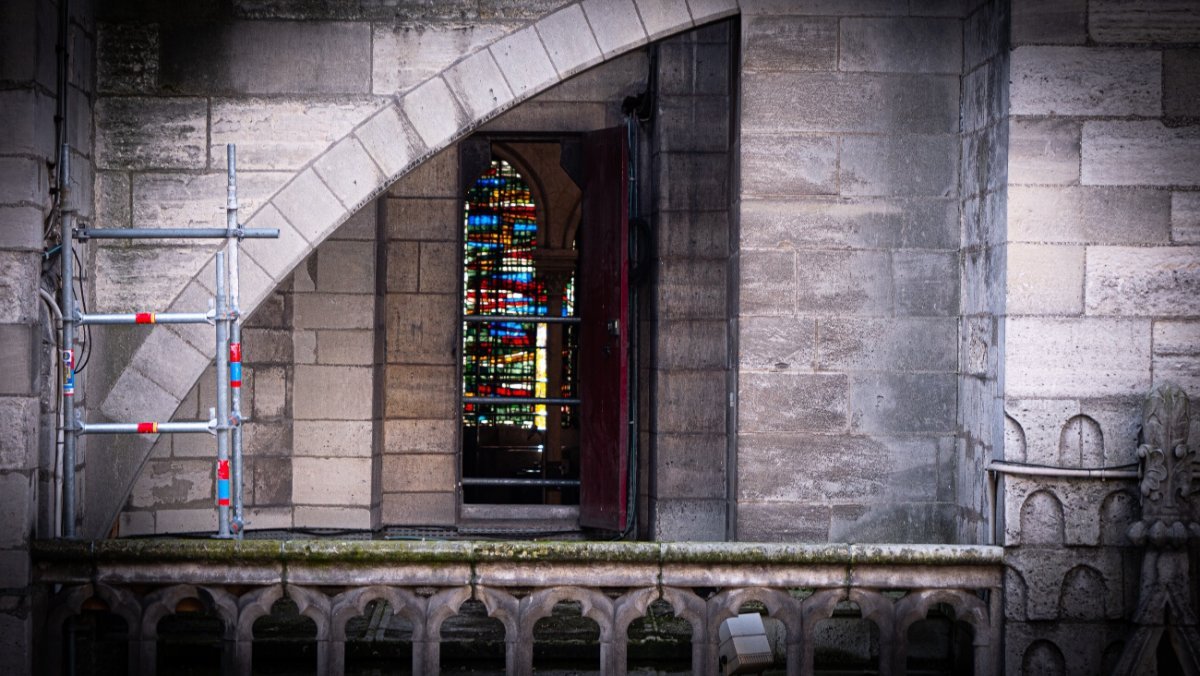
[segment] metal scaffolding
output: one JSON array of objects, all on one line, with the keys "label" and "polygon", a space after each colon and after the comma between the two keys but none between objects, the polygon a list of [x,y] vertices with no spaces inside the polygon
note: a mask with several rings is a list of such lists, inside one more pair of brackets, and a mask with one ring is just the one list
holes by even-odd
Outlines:
[{"label": "metal scaffolding", "polygon": [[[216,507],[218,514],[217,538],[239,538],[243,535],[241,393],[242,363],[239,273],[239,246],[243,238],[279,238],[279,229],[248,229],[239,224],[236,182],[236,146],[227,145],[227,186],[226,228],[104,229],[75,229],[76,210],[68,183],[64,182],[60,198],[62,218],[61,275],[61,305],[64,317],[62,342],[63,382],[63,536],[76,538],[76,445],[79,434],[146,434],[207,433],[216,438]],[[91,325],[151,325],[155,324],[207,324],[215,328],[217,390],[215,408],[210,408],[209,420],[190,421],[85,423],[75,409],[75,348],[77,327]],[[75,242],[91,239],[162,239],[189,238],[226,239],[225,251],[216,253],[215,296],[206,312],[163,313],[149,312],[95,314],[80,312],[75,302],[73,266]],[[62,148],[61,171],[69,176],[69,154],[65,143]]]}]

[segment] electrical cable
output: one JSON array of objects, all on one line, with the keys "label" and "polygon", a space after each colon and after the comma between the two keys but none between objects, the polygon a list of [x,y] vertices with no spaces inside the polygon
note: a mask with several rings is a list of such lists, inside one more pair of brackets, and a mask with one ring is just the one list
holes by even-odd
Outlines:
[{"label": "electrical cable", "polygon": [[[89,361],[92,352],[91,329],[91,325],[85,325],[83,345],[81,349],[81,355],[75,369],[75,373],[82,373]],[[78,296],[84,314],[88,313],[86,301],[86,296],[83,279],[83,267],[77,252],[73,247],[72,254],[78,273],[75,277],[78,283],[79,291]],[[71,308],[67,312],[74,312]]]}]

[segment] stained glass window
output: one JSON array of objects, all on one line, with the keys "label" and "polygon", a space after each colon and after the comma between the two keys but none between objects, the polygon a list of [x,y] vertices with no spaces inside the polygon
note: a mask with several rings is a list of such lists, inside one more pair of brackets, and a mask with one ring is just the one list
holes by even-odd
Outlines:
[{"label": "stained glass window", "polygon": [[[490,168],[468,189],[464,221],[464,316],[496,315],[547,316],[551,306],[545,281],[536,273],[534,255],[537,245],[537,213],[528,185],[509,163],[493,160]],[[572,385],[564,385],[564,393],[547,394],[547,324],[492,321],[488,322],[463,322],[463,369],[464,423],[470,425],[500,424],[544,430],[546,426],[546,405],[536,404],[477,405],[470,401],[470,397],[485,396],[537,397],[571,396]],[[572,283],[561,301],[564,315],[572,312]]]}]

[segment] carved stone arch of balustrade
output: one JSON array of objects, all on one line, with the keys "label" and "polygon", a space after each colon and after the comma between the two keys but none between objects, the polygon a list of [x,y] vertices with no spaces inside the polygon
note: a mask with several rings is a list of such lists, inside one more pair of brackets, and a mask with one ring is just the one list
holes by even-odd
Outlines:
[{"label": "carved stone arch of balustrade", "polygon": [[533,629],[538,620],[551,615],[554,606],[561,601],[578,601],[581,605],[581,614],[597,623],[600,631],[601,663],[601,673],[610,674],[614,671],[612,645],[614,629],[614,604],[608,597],[598,591],[580,587],[559,586],[538,590],[520,599],[518,606],[518,619],[519,631],[517,639],[518,657],[518,673],[527,673],[532,670]]},{"label": "carved stone arch of balustrade", "polygon": [[799,601],[783,590],[759,587],[725,590],[707,601],[707,625],[708,649],[707,662],[717,665],[719,628],[723,621],[737,615],[740,608],[747,602],[756,601],[763,603],[770,617],[782,622],[786,631],[787,676],[794,676],[800,673],[804,632],[803,619]]},{"label": "carved stone arch of balustrade", "polygon": [[[425,627],[424,668],[428,673],[435,674],[440,673],[441,628],[446,619],[458,613],[463,603],[473,596],[471,587],[464,586],[445,589],[431,596],[426,602]],[[414,644],[414,673],[419,673],[415,661],[416,646]],[[515,607],[515,598],[512,603]]]},{"label": "carved stone arch of balustrade", "polygon": [[628,630],[630,625],[639,618],[645,615],[651,603],[661,597],[660,589],[653,587],[631,590],[618,598],[613,603],[613,665],[615,674],[622,675],[627,672],[628,638]]},{"label": "carved stone arch of balustrade", "polygon": [[[578,0],[547,11],[546,15],[457,58],[453,64],[356,121],[351,132],[331,143],[291,177],[254,212],[240,218],[247,228],[280,228],[279,240],[248,240],[244,245],[241,310],[248,317],[292,271],[346,220],[405,174],[485,122],[581,72],[657,40],[739,13],[738,3],[664,3],[659,0],[635,0],[618,7]],[[111,390],[99,399],[98,412],[109,420],[167,420],[211,362],[216,345],[177,327],[157,325],[146,332],[144,341],[119,368]],[[113,487],[104,514],[85,515],[85,537],[102,537],[118,514],[152,446],[152,440],[129,438],[114,441],[130,449],[125,485]],[[188,261],[199,272],[166,290],[169,311],[196,312],[194,305],[211,297],[211,260]],[[540,37],[547,30],[581,48],[565,52],[547,50]],[[172,356],[171,368],[162,368],[163,354]],[[133,280],[131,292],[150,294]],[[150,222],[149,227],[167,226],[167,222]]]},{"label": "carved stone arch of balustrade", "polygon": [[405,589],[383,585],[373,585],[367,587],[355,588],[338,594],[329,603],[329,646],[327,656],[329,674],[339,674],[345,672],[345,657],[346,625],[349,620],[365,613],[369,603],[376,600],[382,600],[388,603],[393,613],[409,620],[413,625],[412,644],[412,673],[425,673],[427,660],[426,639],[427,603],[425,599]]},{"label": "carved stone arch of balustrade", "polygon": [[894,673],[905,673],[907,661],[907,632],[914,623],[926,618],[931,607],[941,602],[954,609],[956,621],[963,621],[972,627],[973,634],[974,660],[977,672],[981,665],[992,665],[991,654],[1000,648],[994,644],[988,605],[975,594],[957,590],[936,589],[913,591],[895,603],[895,613],[893,663]]},{"label": "carved stone arch of balustrade", "polygon": [[427,603],[425,599],[405,589],[382,585],[375,585],[346,591],[334,597],[330,603],[330,641],[345,641],[346,637],[345,630],[346,624],[350,619],[365,613],[367,605],[374,600],[384,600],[391,606],[394,614],[404,617],[413,623],[413,642],[425,641],[428,634],[426,626],[427,610]]},{"label": "carved stone arch of balustrade", "polygon": [[707,648],[708,627],[707,622],[707,604],[703,599],[690,590],[673,587],[665,586],[661,588],[662,598],[672,605],[677,617],[688,621],[692,629],[692,669],[694,673],[704,673]]},{"label": "carved stone arch of balustrade", "polygon": [[127,589],[111,587],[102,583],[94,583],[64,589],[51,600],[50,609],[44,624],[44,631],[47,647],[46,674],[57,674],[62,672],[63,640],[64,625],[69,619],[82,613],[84,603],[90,599],[96,598],[104,602],[109,612],[125,620],[128,643],[128,667],[132,675],[140,673],[138,636],[142,621],[142,605],[134,594]]},{"label": "carved stone arch of balustrade", "polygon": [[[179,584],[154,591],[144,599],[140,627],[140,657],[142,674],[155,673],[157,662],[158,625],[162,619],[175,613],[178,606],[184,600],[195,599],[222,622],[222,643],[235,641],[238,612],[236,599],[226,591],[216,588],[200,587],[189,584]],[[222,645],[223,661],[232,660],[231,645]]]},{"label": "carved stone arch of balustrade", "polygon": [[[506,674],[519,674],[520,654],[523,643],[520,627],[520,600],[506,592],[488,587],[476,585],[473,594],[477,600],[483,603],[489,616],[498,619],[503,625],[505,629],[506,657]],[[531,651],[528,669],[532,668],[532,655]],[[437,625],[440,638],[441,621]]]},{"label": "carved stone arch of balustrade", "polygon": [[282,597],[284,593],[282,585],[273,585],[254,590],[243,595],[238,600],[238,613],[236,631],[236,640],[240,643],[249,643],[253,641],[253,626],[256,620],[270,613],[271,606]]},{"label": "carved stone arch of balustrade", "polygon": [[893,660],[892,651],[894,643],[895,603],[875,590],[853,588],[849,590],[837,588],[818,591],[801,602],[801,610],[804,632],[801,672],[806,674],[811,673],[815,656],[814,633],[819,622],[832,617],[837,605],[846,600],[858,606],[862,619],[873,622],[879,631],[879,674],[890,674]]}]

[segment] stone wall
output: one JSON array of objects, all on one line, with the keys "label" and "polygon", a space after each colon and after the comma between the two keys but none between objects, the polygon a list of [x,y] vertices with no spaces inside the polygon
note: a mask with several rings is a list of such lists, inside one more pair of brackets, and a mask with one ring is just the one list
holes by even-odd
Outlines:
[{"label": "stone wall", "polygon": [[837,4],[754,2],[742,7],[739,227],[737,538],[746,540],[954,542],[957,537],[956,463],[959,284],[959,86],[963,63],[962,20],[956,3],[852,3]]},{"label": "stone wall", "polygon": [[[0,5],[0,369],[0,525],[0,673],[32,673],[31,640],[36,618],[36,601],[31,592],[29,549],[31,538],[55,536],[59,513],[55,498],[55,415],[58,393],[55,323],[50,308],[39,297],[39,288],[53,292],[57,270],[55,262],[43,262],[42,252],[54,245],[54,224],[55,188],[59,180],[58,144],[69,145],[71,167],[69,179],[80,223],[91,223],[92,144],[91,125],[94,84],[94,26],[90,2],[74,2],[63,29],[69,56],[63,81],[58,75],[60,3],[20,0]],[[61,99],[66,117],[60,138],[55,119]]]},{"label": "stone wall", "polygon": [[960,270],[962,315],[959,328],[959,377],[958,408],[959,442],[956,497],[961,508],[957,531],[961,542],[987,542],[988,512],[985,467],[990,459],[1001,456],[1003,445],[1003,408],[1004,326],[1006,277],[1007,177],[1009,151],[1007,94],[1009,83],[1009,5],[1005,1],[978,2],[964,20],[963,78],[960,123],[962,127],[962,207]]},{"label": "stone wall", "polygon": [[[1153,386],[1177,382],[1193,399],[1200,394],[1200,322],[1196,322],[1200,269],[1195,207],[1200,186],[1200,109],[1196,92],[1200,27],[1193,4],[1156,1],[1130,4],[1104,1],[1047,4],[1016,0],[1012,7],[1012,36],[1004,395],[1007,425],[1004,455],[1007,460],[1070,467],[1115,466],[1135,461],[1141,401]],[[1140,554],[1130,550],[1124,533],[1137,508],[1133,482],[1007,478],[1004,483],[1004,541],[1009,557],[1007,663],[1044,673],[1101,673],[1119,656],[1122,625],[1136,599]]]}]

